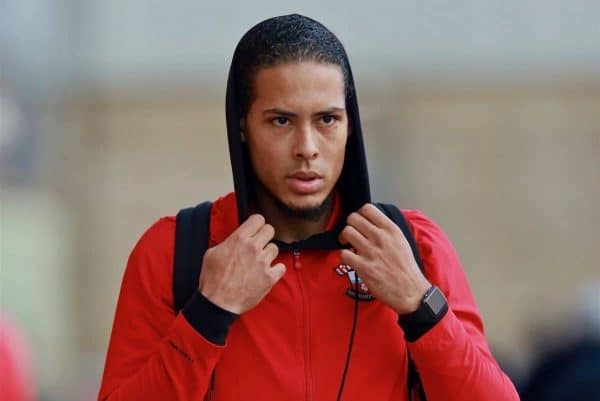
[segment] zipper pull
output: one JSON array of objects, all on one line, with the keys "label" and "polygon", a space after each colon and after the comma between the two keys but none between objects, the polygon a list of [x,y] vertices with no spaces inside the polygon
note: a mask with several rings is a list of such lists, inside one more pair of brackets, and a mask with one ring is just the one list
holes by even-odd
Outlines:
[{"label": "zipper pull", "polygon": [[294,249],[293,252],[294,264],[294,268],[298,270],[299,269],[302,267],[300,259],[300,250],[296,249]]}]

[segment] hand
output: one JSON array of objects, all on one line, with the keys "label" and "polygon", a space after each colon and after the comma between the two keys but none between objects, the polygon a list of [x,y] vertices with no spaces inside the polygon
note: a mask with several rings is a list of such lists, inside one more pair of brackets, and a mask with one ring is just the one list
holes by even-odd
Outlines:
[{"label": "hand", "polygon": [[431,285],[421,272],[414,258],[410,245],[399,227],[374,205],[366,204],[357,211],[349,215],[346,226],[340,234],[340,242],[344,244],[350,244],[355,251],[345,249],[341,251],[342,262],[352,267],[377,298],[392,308],[399,314],[405,314],[413,312],[418,308],[424,295]]},{"label": "hand", "polygon": [[271,225],[266,224],[263,216],[255,214],[251,216],[223,242],[205,252],[199,283],[199,290],[206,298],[216,305],[224,309],[237,314],[243,313],[257,305],[277,281],[282,278],[285,273],[285,267],[281,262],[271,267],[271,264],[278,254],[278,247],[269,241],[273,238],[275,231]]}]

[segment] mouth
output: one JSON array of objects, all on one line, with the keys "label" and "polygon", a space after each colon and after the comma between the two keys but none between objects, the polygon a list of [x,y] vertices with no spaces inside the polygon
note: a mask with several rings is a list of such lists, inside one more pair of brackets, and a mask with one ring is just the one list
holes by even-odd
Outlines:
[{"label": "mouth", "polygon": [[319,174],[315,172],[309,171],[298,171],[286,177],[286,180],[290,189],[294,192],[300,194],[311,194],[319,191],[323,184],[323,177]]},{"label": "mouth", "polygon": [[322,178],[322,176],[316,172],[312,171],[297,171],[287,177],[291,178],[303,180],[309,180]]}]

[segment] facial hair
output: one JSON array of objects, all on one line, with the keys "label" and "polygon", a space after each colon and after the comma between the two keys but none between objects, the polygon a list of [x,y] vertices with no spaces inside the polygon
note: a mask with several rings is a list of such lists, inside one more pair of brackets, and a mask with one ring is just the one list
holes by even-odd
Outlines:
[{"label": "facial hair", "polygon": [[273,197],[274,203],[281,212],[292,218],[311,221],[318,221],[330,211],[333,203],[333,193],[330,193],[322,203],[316,207],[302,208],[296,208],[286,204],[269,192],[269,196]]},{"label": "facial hair", "polygon": [[294,219],[312,221],[317,221],[330,212],[333,202],[333,191],[329,193],[329,194],[321,204],[314,207],[302,208],[295,207],[291,205],[286,204],[261,183],[257,178],[255,181],[256,189],[269,197],[278,210],[287,216]]}]

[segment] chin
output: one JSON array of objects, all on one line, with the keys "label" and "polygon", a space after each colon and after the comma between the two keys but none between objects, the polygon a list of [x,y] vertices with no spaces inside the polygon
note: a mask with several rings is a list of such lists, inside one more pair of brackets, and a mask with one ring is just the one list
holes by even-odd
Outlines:
[{"label": "chin", "polygon": [[309,210],[316,209],[322,206],[327,199],[327,194],[315,193],[316,194],[303,195],[293,194],[286,196],[281,199],[282,203],[286,205],[290,209],[296,211],[305,211]]},{"label": "chin", "polygon": [[256,189],[272,201],[275,206],[283,213],[295,218],[310,220],[316,220],[322,217],[329,209],[332,199],[332,190],[327,191],[324,187],[314,193],[304,194],[294,192],[284,187],[270,189],[258,180]]}]

